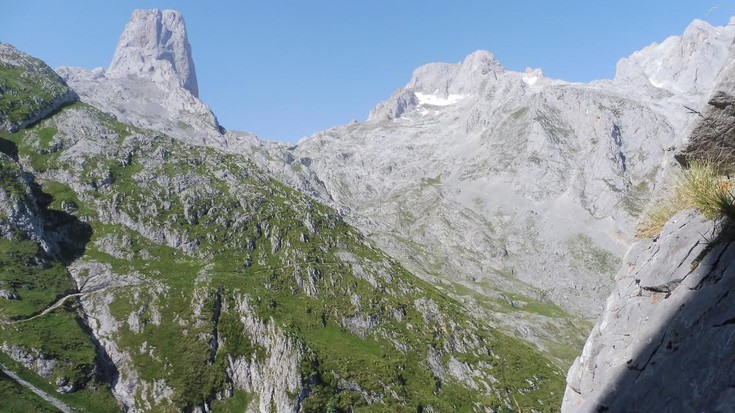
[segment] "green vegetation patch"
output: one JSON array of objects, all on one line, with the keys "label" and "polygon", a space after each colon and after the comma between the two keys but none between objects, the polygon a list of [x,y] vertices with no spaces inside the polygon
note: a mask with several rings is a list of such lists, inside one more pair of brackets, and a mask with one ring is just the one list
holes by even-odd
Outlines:
[{"label": "green vegetation patch", "polygon": [[513,311],[523,311],[554,318],[565,319],[569,317],[567,313],[551,301],[542,301],[518,294],[506,292],[502,294],[505,302]]},{"label": "green vegetation patch", "polygon": [[649,205],[639,223],[637,230],[637,236],[641,238],[653,237],[659,234],[668,220],[680,211],[690,208],[695,208],[704,214],[706,218],[713,219],[726,218],[732,221],[735,217],[735,193],[732,180],[721,167],[720,162],[714,161],[692,162],[687,169],[672,176],[671,181],[671,189],[659,199]]},{"label": "green vegetation patch", "polygon": [[212,404],[211,409],[211,413],[240,413],[245,412],[253,398],[246,392],[239,390],[235,390],[233,395],[231,398],[220,400],[215,400]]},{"label": "green vegetation patch", "polygon": [[[29,70],[25,67],[18,67],[0,63],[0,118],[5,118],[11,122],[22,122],[32,117],[34,113],[48,106],[59,96],[64,94],[68,89],[54,72],[47,67],[36,70]],[[45,66],[42,62],[36,61],[41,65]]]},{"label": "green vegetation patch", "polygon": [[12,346],[19,345],[32,353],[40,353],[43,358],[55,360],[53,375],[48,381],[54,382],[56,378],[65,377],[72,383],[77,383],[80,387],[85,385],[91,378],[97,358],[95,347],[86,333],[80,326],[75,307],[77,303],[73,300],[68,300],[63,307],[28,321],[23,321],[4,325],[0,333],[0,341],[5,342]]},{"label": "green vegetation patch", "polygon": [[42,128],[38,130],[39,146],[42,148],[48,148],[52,141],[58,131],[55,127],[45,127],[47,128]]},{"label": "green vegetation patch", "polygon": [[10,299],[0,298],[0,318],[7,320],[25,318],[40,312],[61,297],[75,291],[76,285],[64,266],[56,261],[45,257],[38,244],[30,240],[11,241],[6,239],[0,239],[0,290],[4,290],[6,295],[11,295]]},{"label": "green vegetation patch", "polygon": [[622,207],[633,217],[638,217],[643,211],[650,198],[650,191],[645,181],[643,181],[628,190],[625,195],[621,200]]},{"label": "green vegetation patch", "polygon": [[577,265],[587,270],[602,274],[613,274],[619,268],[620,260],[607,250],[597,246],[588,235],[580,234],[575,237],[571,237],[566,240],[567,247]]},{"label": "green vegetation patch", "polygon": [[122,410],[106,385],[92,381],[87,383],[86,387],[73,393],[62,394],[57,392],[55,386],[12,359],[4,353],[0,351],[0,363],[16,374],[22,379],[27,381],[47,393],[52,395],[74,409],[81,413],[121,412]]},{"label": "green vegetation patch", "polygon": [[[59,159],[61,152],[57,151],[50,151],[40,146],[39,142],[42,138],[38,141],[34,139],[29,139],[32,134],[36,133],[34,136],[38,137],[36,131],[43,130],[48,134],[52,128],[41,128],[37,127],[30,129],[24,129],[14,133],[0,131],[0,140],[6,141],[6,145],[12,145],[18,156],[27,157],[30,161],[30,167],[36,172],[44,172],[50,169],[59,168]],[[46,135],[46,138],[50,144],[51,138]]]}]

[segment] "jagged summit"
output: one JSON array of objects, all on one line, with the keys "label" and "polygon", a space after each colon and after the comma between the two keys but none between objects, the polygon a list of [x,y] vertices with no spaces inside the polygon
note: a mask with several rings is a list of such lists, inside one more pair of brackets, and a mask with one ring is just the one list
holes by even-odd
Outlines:
[{"label": "jagged summit", "polygon": [[133,11],[131,18],[122,34],[111,63],[107,72],[107,76],[114,77],[125,77],[129,75],[135,75],[151,79],[158,83],[169,84],[173,82],[191,92],[194,96],[198,98],[198,87],[195,68],[188,39],[184,20],[181,14],[176,10],[141,9]]},{"label": "jagged summit", "polygon": [[497,79],[497,75],[506,71],[491,52],[484,50],[478,50],[466,56],[460,63],[446,63],[442,62],[426,64],[417,68],[413,73],[410,81],[404,88],[400,88],[387,100],[378,104],[370,113],[368,120],[394,119],[400,117],[405,113],[422,105],[436,107],[452,105],[462,100],[465,96],[476,93],[482,88],[478,87],[492,75],[492,79]]},{"label": "jagged summit", "polygon": [[484,76],[492,72],[501,72],[506,71],[490,51],[479,50],[470,54],[461,62],[455,64],[445,63],[430,63],[417,68],[413,73],[412,78],[406,87],[415,91],[445,95],[453,93],[466,93],[475,87],[478,77]]},{"label": "jagged summit", "polygon": [[654,43],[626,58],[622,59],[617,63],[615,81],[629,86],[638,91],[654,87],[674,94],[691,95],[705,95],[709,89],[731,48],[735,37],[735,26],[732,19],[727,26],[713,26],[704,20],[694,20],[685,30],[681,36],[672,36],[659,43]]},{"label": "jagged summit", "polygon": [[69,67],[58,68],[57,72],[79,96],[82,101],[114,115],[121,121],[137,126],[160,131],[169,134],[175,133],[181,138],[197,144],[216,140],[222,144],[221,137],[223,130],[208,106],[198,98],[198,87],[194,64],[183,18],[177,10],[135,10],[122,35],[108,70],[96,69],[91,71],[83,68]]}]

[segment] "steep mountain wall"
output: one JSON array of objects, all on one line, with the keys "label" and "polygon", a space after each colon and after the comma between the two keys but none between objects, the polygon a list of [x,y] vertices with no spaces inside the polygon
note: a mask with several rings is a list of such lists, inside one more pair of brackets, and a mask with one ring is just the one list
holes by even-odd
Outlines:
[{"label": "steep mountain wall", "polygon": [[79,95],[81,100],[114,115],[120,121],[137,126],[157,130],[163,133],[173,134],[193,144],[223,146],[227,144],[222,137],[223,130],[208,106],[198,99],[198,86],[192,54],[183,18],[177,10],[135,10],[120,39],[112,61],[107,71],[101,68],[90,70],[74,67],[63,67],[56,70]]},{"label": "steep mountain wall", "polygon": [[172,10],[135,10],[120,39],[111,63],[106,73],[109,77],[125,77],[130,76],[151,77],[157,83],[163,84],[168,88],[175,86],[181,87],[189,91],[194,97],[198,97],[198,85],[193,58],[183,18],[179,12]]},{"label": "steep mountain wall", "polygon": [[735,249],[731,229],[710,221],[693,211],[685,211],[671,219],[659,236],[636,243],[624,258],[623,267],[616,277],[614,290],[607,301],[603,315],[594,328],[580,356],[569,371],[562,411],[567,412],[666,412],[699,411],[729,412],[735,404],[735,394],[732,390],[735,374],[731,366],[735,352],[732,345],[735,302]]}]

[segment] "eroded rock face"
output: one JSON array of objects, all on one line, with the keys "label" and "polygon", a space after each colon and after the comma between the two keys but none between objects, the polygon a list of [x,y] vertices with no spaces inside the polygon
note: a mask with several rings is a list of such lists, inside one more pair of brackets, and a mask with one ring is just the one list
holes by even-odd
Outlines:
[{"label": "eroded rock face", "polygon": [[735,29],[732,25],[732,20],[727,26],[715,27],[702,20],[694,20],[687,28],[681,36],[672,36],[660,43],[655,43],[619,61],[617,67],[615,81],[620,84],[627,84],[642,94],[651,94],[653,88],[669,94],[707,94],[711,87],[712,82],[717,75],[721,66],[721,62],[727,57]]},{"label": "eroded rock face", "polygon": [[106,74],[111,77],[122,77],[133,75],[151,79],[158,83],[167,84],[173,82],[191,92],[194,96],[198,98],[198,87],[195,68],[183,18],[178,11],[154,9],[150,10],[135,10],[121,37],[111,63]]},{"label": "eroded rock face", "polygon": [[54,247],[48,241],[44,232],[44,222],[40,217],[41,213],[30,195],[32,190],[23,178],[24,172],[23,168],[12,160],[8,155],[0,152],[0,172],[6,179],[0,189],[0,237],[10,239],[27,238],[38,242],[47,253],[54,253]]},{"label": "eroded rock face", "polygon": [[731,367],[735,351],[732,345],[735,298],[730,292],[735,288],[735,250],[731,230],[722,231],[722,225],[708,220],[693,211],[684,211],[672,218],[657,238],[641,240],[630,249],[616,278],[614,291],[608,299],[603,316],[594,328],[580,356],[569,371],[562,412],[633,411],[679,412],[684,411],[729,411],[735,403],[735,394],[731,386],[735,379],[735,372]]}]

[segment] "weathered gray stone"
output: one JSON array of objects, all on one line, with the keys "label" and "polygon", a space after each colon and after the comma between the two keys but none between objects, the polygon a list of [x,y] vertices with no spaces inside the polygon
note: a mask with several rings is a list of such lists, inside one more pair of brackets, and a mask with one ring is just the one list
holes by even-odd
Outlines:
[{"label": "weathered gray stone", "polygon": [[107,112],[114,114],[118,120],[140,127],[154,129],[196,144],[209,144],[215,146],[226,146],[226,141],[221,137],[223,131],[216,118],[207,105],[198,99],[198,86],[194,64],[183,18],[178,11],[153,9],[149,10],[135,10],[120,39],[115,54],[107,71],[101,68],[91,70],[75,67],[63,67],[56,69],[59,74],[79,95],[81,100]]},{"label": "weathered gray stone", "polygon": [[726,170],[731,171],[735,169],[735,49],[733,49],[728,57],[726,65],[722,69],[718,76],[705,108],[697,112],[701,119],[690,127],[688,144],[676,154],[676,158],[685,168],[693,161],[712,161],[718,163]]},{"label": "weathered gray stone", "polygon": [[121,37],[109,68],[106,75],[110,77],[126,77],[131,75],[145,78],[149,78],[166,87],[182,87],[192,93],[193,97],[198,97],[198,85],[194,63],[183,17],[178,11],[153,9],[149,10],[141,9],[134,11]]},{"label": "weathered gray stone", "polygon": [[616,278],[615,289],[608,299],[603,316],[594,328],[580,356],[569,371],[562,412],[638,412],[729,411],[735,404],[735,393],[730,390],[735,378],[732,362],[735,352],[732,342],[735,337],[735,296],[729,293],[735,289],[735,245],[730,228],[722,232],[720,224],[707,220],[694,211],[685,211],[672,218],[657,238],[641,240],[630,249]]}]

